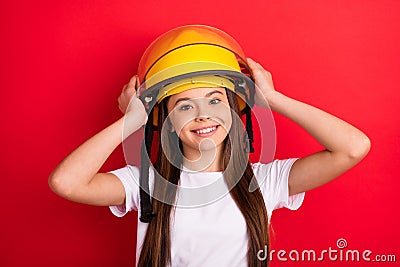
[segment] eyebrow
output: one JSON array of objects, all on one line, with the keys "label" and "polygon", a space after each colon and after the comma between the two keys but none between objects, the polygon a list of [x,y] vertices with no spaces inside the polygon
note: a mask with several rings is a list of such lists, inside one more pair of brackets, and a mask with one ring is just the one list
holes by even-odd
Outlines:
[{"label": "eyebrow", "polygon": [[[217,93],[221,94],[222,96],[223,94],[223,93],[217,90],[213,90],[215,91],[212,91],[206,94],[205,97],[209,97],[214,94]],[[176,106],[178,102],[183,101],[190,100],[190,98],[186,97],[182,97],[184,98],[180,98],[175,101],[174,106]]]}]

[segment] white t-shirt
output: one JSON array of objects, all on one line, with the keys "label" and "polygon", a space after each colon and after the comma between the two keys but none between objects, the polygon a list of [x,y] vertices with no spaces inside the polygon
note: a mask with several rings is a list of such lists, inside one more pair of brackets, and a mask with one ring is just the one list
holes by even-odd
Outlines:
[{"label": "white t-shirt", "polygon": [[[192,203],[184,201],[185,207],[176,206],[175,217],[171,221],[171,257],[172,267],[183,266],[247,266],[247,259],[246,255],[248,238],[245,219],[227,189],[225,194],[212,203],[209,199],[201,199],[198,195],[196,201]],[[299,158],[291,158],[283,160],[275,160],[267,164],[259,163],[251,164],[254,173],[265,201],[269,221],[272,215],[273,210],[285,207],[292,210],[298,209],[304,200],[305,192],[289,196],[288,185],[288,177],[291,166]],[[139,168],[128,165],[120,169],[109,172],[116,175],[124,185],[126,196],[125,205],[117,206],[110,206],[111,212],[116,216],[121,217],[131,210],[140,210],[139,186]],[[183,167],[179,184],[180,188],[195,188],[212,184],[216,181],[223,181],[221,172],[194,172]],[[139,258],[142,244],[144,239],[148,224],[141,222],[138,217],[136,263]],[[152,167],[150,167],[149,182],[151,189],[154,181],[154,175]],[[189,208],[189,204],[195,206],[203,200],[207,200],[210,204]],[[215,200],[215,195],[210,198]],[[178,200],[180,195],[178,190]]]}]

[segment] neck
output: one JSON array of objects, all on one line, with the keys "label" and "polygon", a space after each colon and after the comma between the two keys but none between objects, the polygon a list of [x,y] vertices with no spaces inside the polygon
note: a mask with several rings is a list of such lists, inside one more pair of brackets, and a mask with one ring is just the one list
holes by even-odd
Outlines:
[{"label": "neck", "polygon": [[194,149],[187,147],[183,146],[183,152],[184,156],[183,160],[183,164],[186,168],[194,171],[205,172],[214,172],[223,171],[223,163],[222,159],[223,153],[223,144],[221,144],[213,149],[199,151],[201,150]]}]

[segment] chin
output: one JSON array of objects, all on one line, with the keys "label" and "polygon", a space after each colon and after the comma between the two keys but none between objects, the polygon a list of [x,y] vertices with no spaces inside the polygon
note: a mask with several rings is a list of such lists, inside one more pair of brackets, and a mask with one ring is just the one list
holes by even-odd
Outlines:
[{"label": "chin", "polygon": [[225,144],[224,143],[225,138],[205,138],[201,140],[189,140],[191,141],[183,140],[181,139],[183,146],[190,147],[190,149],[201,151],[210,151],[214,150],[219,147]]}]

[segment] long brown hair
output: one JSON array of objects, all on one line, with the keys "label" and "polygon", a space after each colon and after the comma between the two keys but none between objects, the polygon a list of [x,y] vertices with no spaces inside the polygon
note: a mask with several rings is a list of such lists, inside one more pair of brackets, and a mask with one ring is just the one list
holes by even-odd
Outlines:
[{"label": "long brown hair", "polygon": [[[235,93],[230,90],[226,91],[232,114],[232,125],[229,133],[224,141],[223,165],[224,169],[224,182],[231,188],[230,193],[244,217],[247,225],[248,241],[247,255],[248,265],[257,267],[268,266],[268,261],[264,262],[257,259],[257,252],[267,246],[267,255],[269,255],[269,233],[267,212],[262,194],[259,188],[252,192],[249,192],[250,183],[254,176],[243,141],[244,131],[240,117],[240,113]],[[153,211],[156,215],[149,224],[143,243],[138,263],[138,267],[146,267],[150,266],[159,267],[165,267],[171,263],[171,245],[170,226],[171,212],[174,206],[167,203],[174,203],[176,195],[176,187],[168,187],[166,183],[162,183],[163,179],[155,179],[153,195],[157,197],[152,198]],[[164,142],[162,149],[161,146],[161,130],[163,125],[166,121],[168,114],[167,105],[168,97],[159,104],[158,119],[158,154],[154,166],[155,170],[153,175],[164,177],[172,184],[177,185],[180,178],[181,171],[178,167],[182,161],[182,156],[178,153],[172,153],[178,144],[182,152],[182,144],[175,132],[174,133],[168,132],[168,142]],[[168,201],[159,201],[156,199],[163,199]],[[170,162],[171,158],[174,164]]]}]

